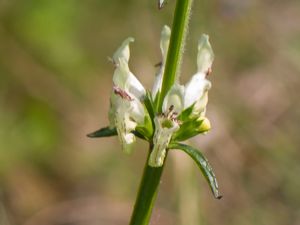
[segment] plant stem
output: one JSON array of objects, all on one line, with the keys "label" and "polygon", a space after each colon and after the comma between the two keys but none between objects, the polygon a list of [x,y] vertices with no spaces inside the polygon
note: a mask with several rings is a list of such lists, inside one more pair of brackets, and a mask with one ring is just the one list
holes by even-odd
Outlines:
[{"label": "plant stem", "polygon": [[[158,101],[158,110],[161,111],[163,100],[165,96],[174,83],[180,67],[188,25],[193,0],[177,0],[173,21],[171,34],[170,41],[166,63],[163,78],[161,90]],[[153,168],[148,165],[148,161],[150,154],[152,150],[152,145],[150,148],[143,175],[133,212],[130,223],[130,225],[148,225],[150,220],[152,211],[157,194],[161,176],[165,165],[165,162],[162,167]],[[167,159],[167,154],[165,160]]]},{"label": "plant stem", "polygon": [[160,180],[164,168],[165,162],[162,167],[150,167],[148,164],[148,159],[149,159],[152,147],[150,147],[150,148],[146,163],[144,170],[142,179],[137,197],[130,223],[130,225],[148,225],[150,220],[152,211],[154,204],[158,191]]},{"label": "plant stem", "polygon": [[182,59],[182,55],[184,50],[185,39],[187,34],[188,28],[188,24],[191,11],[191,8],[193,0],[177,0],[174,16],[172,27],[170,40],[165,68],[163,76],[162,86],[158,101],[158,108],[161,112],[162,103],[163,105],[163,100],[165,96],[174,83],[177,78],[179,71]]}]

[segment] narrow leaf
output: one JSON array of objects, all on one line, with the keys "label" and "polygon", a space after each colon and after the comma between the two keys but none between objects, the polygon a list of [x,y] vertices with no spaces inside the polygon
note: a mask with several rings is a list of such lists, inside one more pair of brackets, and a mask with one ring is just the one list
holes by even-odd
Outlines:
[{"label": "narrow leaf", "polygon": [[93,138],[108,137],[117,135],[117,131],[116,128],[113,128],[105,127],[103,128],[102,128],[89,134],[87,134],[88,137]]},{"label": "narrow leaf", "polygon": [[208,183],[215,198],[220,199],[223,197],[219,194],[218,185],[215,175],[208,161],[203,155],[201,152],[191,146],[179,143],[173,143],[169,145],[170,150],[171,149],[178,149],[183,151],[189,155],[196,163],[200,169]]},{"label": "narrow leaf", "polygon": [[[86,135],[89,136],[87,137],[94,138],[109,137],[118,135],[116,128],[113,128],[106,127],[102,128]],[[145,140],[147,140],[141,133],[137,131],[133,131],[132,133],[139,138]]]},{"label": "narrow leaf", "polygon": [[143,140],[145,140],[149,141],[149,139],[150,138],[147,138],[151,136],[148,134],[147,135],[148,131],[142,127],[136,127],[136,130],[131,132],[132,133],[137,137]]},{"label": "narrow leaf", "polygon": [[146,95],[143,102],[150,116],[150,118],[154,118],[155,114],[154,109],[155,111],[154,107],[154,103],[150,92],[147,91]]}]

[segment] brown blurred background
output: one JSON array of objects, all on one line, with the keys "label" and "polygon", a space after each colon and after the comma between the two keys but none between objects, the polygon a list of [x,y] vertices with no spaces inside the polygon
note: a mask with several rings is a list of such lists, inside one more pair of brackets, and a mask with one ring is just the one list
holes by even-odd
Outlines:
[{"label": "brown blurred background", "polygon": [[[139,140],[133,156],[124,155],[116,138],[98,139],[87,139],[85,134],[108,124],[107,116],[112,80],[113,67],[107,59],[127,36],[133,36],[136,40],[131,49],[131,69],[150,90],[156,70],[154,66],[160,60],[159,39],[161,27],[165,24],[171,25],[175,0],[169,0],[165,8],[159,12],[156,0],[123,1],[85,0],[0,0],[0,225],[120,225],[128,223],[138,187],[146,154],[147,144]],[[186,82],[196,69],[197,40],[203,32],[208,33],[216,56],[211,79],[213,86],[211,90],[207,115],[212,121],[213,129],[208,135],[195,137],[190,143],[201,149],[212,164],[219,181],[220,190],[224,196],[222,200],[215,200],[196,165],[183,153],[175,151],[170,153],[151,224],[176,225],[296,225],[300,224],[300,148],[300,102],[300,4],[299,0],[264,0],[195,0],[182,70],[181,81]]]}]

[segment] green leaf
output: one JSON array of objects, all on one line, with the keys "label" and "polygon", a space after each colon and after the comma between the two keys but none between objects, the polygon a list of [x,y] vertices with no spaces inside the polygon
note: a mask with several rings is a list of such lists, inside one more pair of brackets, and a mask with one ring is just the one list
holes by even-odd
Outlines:
[{"label": "green leaf", "polygon": [[141,139],[149,141],[152,136],[152,133],[149,133],[149,130],[144,127],[140,126],[137,126],[135,131],[130,132],[132,133],[137,137]]},{"label": "green leaf", "polygon": [[144,104],[150,116],[150,118],[154,118],[155,114],[154,103],[150,92],[148,91],[147,90],[146,95],[143,102],[144,102]]},{"label": "green leaf", "polygon": [[[87,137],[94,138],[109,137],[118,135],[116,128],[105,127],[86,135],[89,136]],[[147,140],[142,133],[137,130],[138,131],[133,131],[132,133],[139,138],[144,139],[142,140]]]},{"label": "green leaf", "polygon": [[153,101],[154,108],[156,112],[160,111],[158,109],[158,103],[160,92],[160,90],[157,91],[159,92],[157,92],[155,97]]},{"label": "green leaf", "polygon": [[169,145],[170,150],[171,149],[178,149],[183,151],[189,155],[196,163],[200,169],[207,181],[215,198],[220,199],[223,197],[219,194],[218,185],[215,175],[208,161],[203,155],[201,152],[191,146],[179,143],[173,143]]},{"label": "green leaf", "polygon": [[89,134],[87,134],[88,137],[93,138],[108,137],[112,136],[116,136],[117,134],[117,132],[116,128],[115,128],[106,127],[102,128]]},{"label": "green leaf", "polygon": [[131,132],[133,133],[138,137],[143,139],[145,140],[149,140],[152,138],[153,134],[154,121],[153,120],[154,116],[154,112],[153,101],[151,95],[151,94],[148,90],[143,100],[142,101],[144,105],[144,110],[148,112],[148,114],[146,113],[144,120],[144,124],[140,125],[142,126],[137,126],[135,131]]}]

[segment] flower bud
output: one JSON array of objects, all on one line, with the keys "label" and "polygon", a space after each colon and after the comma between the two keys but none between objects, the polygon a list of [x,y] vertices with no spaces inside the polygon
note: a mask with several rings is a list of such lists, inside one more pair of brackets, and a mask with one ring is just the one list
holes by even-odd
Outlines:
[{"label": "flower bud", "polygon": [[205,118],[199,118],[198,121],[201,120],[202,120],[201,124],[200,125],[196,130],[199,132],[197,133],[207,133],[211,128],[211,124],[208,118],[204,117]]}]

